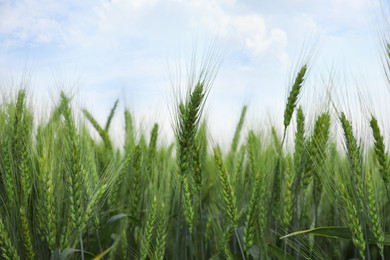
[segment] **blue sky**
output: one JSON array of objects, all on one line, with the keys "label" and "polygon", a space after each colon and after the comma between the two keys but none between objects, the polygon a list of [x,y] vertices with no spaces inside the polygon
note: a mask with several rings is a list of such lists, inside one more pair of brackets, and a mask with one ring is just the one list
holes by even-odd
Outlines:
[{"label": "blue sky", "polygon": [[[281,122],[286,93],[297,67],[314,51],[311,69],[302,103],[311,111],[315,102],[325,92],[331,77],[334,85],[341,85],[346,88],[356,87],[356,82],[362,82],[362,86],[382,94],[386,91],[380,59],[381,36],[385,35],[386,26],[382,21],[384,8],[378,0],[277,0],[273,1],[203,0],[124,0],[100,1],[0,0],[0,81],[3,88],[8,88],[11,81],[16,82],[25,74],[31,75],[30,87],[35,96],[46,105],[53,103],[60,87],[77,94],[77,107],[87,107],[98,120],[103,123],[115,99],[120,98],[120,108],[127,107],[136,115],[137,126],[147,128],[156,120],[161,126],[163,135],[171,136],[171,124],[172,88],[169,79],[178,63],[182,69],[182,80],[186,77],[185,71],[195,44],[198,54],[202,54],[204,47],[214,41],[216,49],[223,50],[223,61],[211,91],[206,110],[212,135],[216,141],[226,140],[232,135],[242,105],[249,104],[249,126],[261,129],[264,124]],[[112,131],[119,136],[122,128],[121,119],[118,114]]]}]

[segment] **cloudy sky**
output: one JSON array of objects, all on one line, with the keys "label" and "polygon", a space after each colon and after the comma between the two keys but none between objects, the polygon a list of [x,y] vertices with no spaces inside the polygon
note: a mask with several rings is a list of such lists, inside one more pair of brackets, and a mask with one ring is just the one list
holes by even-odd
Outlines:
[{"label": "cloudy sky", "polygon": [[[59,89],[63,88],[72,93],[76,93],[79,106],[88,108],[102,124],[115,100],[119,97],[121,110],[126,106],[136,115],[138,126],[147,127],[156,120],[161,125],[163,134],[169,136],[171,131],[172,85],[170,79],[179,79],[176,67],[180,67],[182,81],[186,79],[186,72],[192,53],[196,50],[199,60],[211,45],[223,59],[210,94],[206,111],[214,138],[218,141],[231,136],[242,106],[248,104],[250,125],[260,129],[262,124],[280,124],[287,90],[299,65],[307,61],[311,62],[311,68],[302,102],[310,110],[320,99],[320,93],[324,93],[332,85],[350,88],[360,85],[388,95],[384,87],[384,76],[380,61],[381,53],[381,37],[385,35],[386,24],[382,19],[388,4],[374,0],[278,0],[272,1],[244,0],[95,0],[75,1],[23,0],[0,0],[0,81],[3,88],[15,85],[28,75],[31,92],[43,103],[51,104],[56,101]],[[118,114],[113,132],[119,135],[122,128],[121,119]]]}]

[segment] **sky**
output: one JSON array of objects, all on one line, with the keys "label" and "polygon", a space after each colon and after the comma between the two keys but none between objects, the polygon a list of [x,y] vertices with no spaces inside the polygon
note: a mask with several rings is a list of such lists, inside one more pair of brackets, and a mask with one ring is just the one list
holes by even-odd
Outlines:
[{"label": "sky", "polygon": [[[107,0],[61,1],[39,0],[0,0],[0,89],[7,89],[20,86],[22,82],[27,85],[36,103],[45,109],[56,103],[62,88],[75,97],[76,109],[86,108],[103,124],[115,100],[119,98],[120,113],[116,115],[112,131],[118,143],[122,143],[123,127],[122,113],[125,106],[133,112],[137,128],[148,130],[154,122],[159,122],[161,135],[169,140],[172,136],[172,112],[178,87],[186,87],[189,65],[193,56],[199,65],[203,55],[211,49],[222,59],[208,98],[205,110],[211,136],[217,142],[228,142],[233,134],[242,106],[248,105],[248,126],[259,130],[272,124],[281,125],[285,100],[294,75],[302,64],[308,62],[310,68],[303,95],[300,101],[307,113],[314,113],[316,106],[321,104],[327,91],[351,93],[361,88],[385,101],[388,93],[381,61],[381,39],[387,37],[387,22],[383,18],[387,10],[387,1],[365,0],[277,0],[271,1],[245,0]],[[349,97],[341,95],[343,101]],[[353,110],[352,102],[348,107]]]}]

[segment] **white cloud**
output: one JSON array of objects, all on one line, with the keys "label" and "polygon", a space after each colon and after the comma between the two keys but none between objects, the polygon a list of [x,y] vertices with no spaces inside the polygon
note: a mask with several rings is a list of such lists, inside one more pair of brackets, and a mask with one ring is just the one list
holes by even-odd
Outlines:
[{"label": "white cloud", "polygon": [[[133,39],[161,40],[157,37],[164,37],[164,34],[171,35],[187,33],[186,37],[191,37],[196,32],[221,35],[233,39],[234,43],[247,51],[252,55],[258,56],[270,50],[282,52],[287,44],[287,35],[281,28],[269,28],[261,15],[257,14],[237,14],[234,10],[238,3],[233,0],[216,1],[196,0],[187,1],[135,0],[131,1],[119,0],[93,2],[88,0],[86,4],[45,1],[37,2],[30,0],[23,0],[15,4],[8,2],[1,7],[0,12],[1,16],[0,33],[3,37],[3,42],[10,46],[18,46],[26,44],[55,44],[70,47],[93,49],[112,49],[119,48]],[[181,10],[189,16],[177,16],[175,10]],[[163,9],[169,5],[173,13],[169,13],[169,8]]]},{"label": "white cloud", "polygon": [[331,0],[330,2],[333,9],[337,14],[348,13],[355,13],[365,11],[374,7],[377,5],[377,2],[366,0]]},{"label": "white cloud", "polygon": [[255,55],[260,55],[272,48],[276,48],[282,50],[286,47],[287,43],[287,36],[285,32],[281,29],[277,28],[272,30],[268,33],[265,23],[261,16],[255,15],[251,15],[247,16],[238,16],[233,18],[231,25],[231,32],[236,32],[237,39],[242,39],[245,45],[245,47]]},{"label": "white cloud", "polygon": [[1,19],[0,26],[0,35],[7,37],[6,42],[10,45],[14,44],[18,45],[23,44],[33,44],[31,45],[50,43],[60,40],[63,28],[66,24],[67,17],[66,16],[69,6],[58,1],[40,1],[38,5],[36,1],[28,0],[24,0],[22,1],[8,1],[0,5],[0,15]]},{"label": "white cloud", "polygon": [[122,0],[114,0],[113,3],[119,2],[120,3],[129,4],[134,8],[138,9],[146,7],[151,7],[156,4],[159,0],[134,0],[130,1]]},{"label": "white cloud", "polygon": [[293,22],[294,22],[298,32],[301,34],[305,33],[303,32],[310,33],[323,33],[323,29],[318,23],[315,18],[316,17],[312,14],[303,13],[296,15]]},{"label": "white cloud", "polygon": [[283,53],[288,41],[287,35],[282,28],[272,28],[271,26],[267,25],[262,15],[252,12],[243,14],[239,12],[232,11],[238,4],[234,1],[223,1],[225,2],[198,0],[196,1],[191,1],[189,5],[192,10],[196,10],[192,20],[191,26],[195,30],[199,29],[229,38],[236,45],[240,46],[240,48],[247,50],[251,55],[258,56],[263,54],[268,51],[272,50],[281,54]]}]

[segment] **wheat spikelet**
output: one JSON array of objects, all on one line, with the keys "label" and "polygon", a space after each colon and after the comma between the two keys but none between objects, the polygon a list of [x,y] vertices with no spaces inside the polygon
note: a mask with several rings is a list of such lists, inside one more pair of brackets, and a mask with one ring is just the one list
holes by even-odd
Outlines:
[{"label": "wheat spikelet", "polygon": [[31,168],[29,164],[29,158],[28,149],[27,145],[29,141],[28,138],[28,133],[29,131],[27,127],[27,122],[24,123],[24,124],[22,136],[21,151],[21,159],[19,167],[20,173],[22,192],[23,196],[23,200],[25,204],[31,192],[32,188],[31,176],[32,174],[30,170]]},{"label": "wheat spikelet", "polygon": [[[44,186],[45,184],[46,196],[45,206],[47,218],[46,224],[47,222],[47,236],[46,238],[48,242],[49,247],[51,251],[54,251],[57,243],[56,238],[57,240],[57,229],[56,225],[57,219],[57,215],[55,207],[55,204],[53,180],[52,174],[48,172],[47,172],[43,175],[45,175]],[[44,161],[46,161],[45,158]]]},{"label": "wheat spikelet", "polygon": [[183,207],[185,219],[189,229],[190,233],[192,233],[193,227],[194,212],[192,203],[192,199],[191,190],[187,178],[183,178],[182,182],[183,184],[183,198],[184,202]]},{"label": "wheat spikelet", "polygon": [[256,155],[257,146],[256,148],[257,142],[256,137],[253,131],[250,131],[248,135],[247,145],[248,155],[249,172],[251,176],[256,176],[257,172],[256,168],[257,154]]},{"label": "wheat spikelet", "polygon": [[92,196],[94,190],[99,183],[99,179],[100,179],[97,168],[97,164],[94,152],[93,146],[90,142],[85,144],[86,148],[85,154],[86,156],[85,160],[86,164],[86,170],[87,168],[89,173],[87,177],[88,178],[85,178],[87,184],[86,185],[88,197]]},{"label": "wheat spikelet", "polygon": [[293,189],[294,177],[294,172],[292,168],[292,158],[288,155],[286,159],[285,178],[284,196],[283,221],[284,225],[288,228],[291,223],[292,219],[293,196]]},{"label": "wheat spikelet", "polygon": [[81,229],[79,230],[84,230],[84,229],[91,218],[93,216],[94,212],[93,212],[96,207],[102,198],[104,194],[107,190],[108,186],[107,184],[102,184],[97,190],[95,194],[92,196],[83,213],[81,223],[79,228]]},{"label": "wheat spikelet", "polygon": [[199,83],[195,87],[188,100],[187,104],[180,103],[179,108],[178,130],[176,128],[179,147],[179,154],[178,152],[180,173],[183,177],[188,174],[191,168],[193,148],[198,127],[202,105],[203,100],[205,95],[204,90],[203,83]]},{"label": "wheat spikelet", "polygon": [[359,249],[359,253],[362,259],[365,259],[365,254],[366,244],[361,224],[359,218],[358,211],[355,206],[351,201],[352,201],[350,195],[349,197],[348,191],[344,184],[341,181],[339,184],[340,196],[343,202],[345,211],[346,213],[347,224],[350,229],[352,233],[352,240],[355,246]]},{"label": "wheat spikelet", "polygon": [[381,225],[380,216],[378,213],[378,207],[374,186],[372,172],[370,169],[365,175],[365,179],[367,199],[368,212],[367,217],[369,221],[371,228],[371,230],[377,242],[378,243],[376,243],[380,251],[380,253],[382,257],[383,260],[384,258],[384,233],[383,229]]},{"label": "wheat spikelet", "polygon": [[322,183],[323,168],[327,158],[326,152],[329,138],[330,120],[330,115],[327,113],[322,113],[317,119],[314,127],[314,131],[313,136],[310,143],[309,153],[310,159],[308,165],[308,171],[311,171],[310,175],[312,175],[313,181],[313,199],[315,207],[315,224],[317,227],[318,215],[318,209],[321,198],[323,184]]},{"label": "wheat spikelet", "polygon": [[268,217],[267,213],[270,211],[267,209],[268,203],[267,205],[268,198],[267,194],[266,185],[262,185],[260,191],[259,219],[259,230],[261,241],[262,239],[264,253],[266,254],[267,247],[263,245],[266,238],[267,232],[267,225]]},{"label": "wheat spikelet", "polygon": [[271,133],[274,147],[277,154],[280,155],[282,154],[282,144],[283,146],[282,142],[281,142],[275,127],[272,127],[271,129]]},{"label": "wheat spikelet", "polygon": [[277,134],[275,127],[272,127],[271,132],[274,145],[276,152],[277,159],[277,163],[274,167],[273,171],[272,190],[271,196],[272,214],[274,218],[278,221],[280,220],[280,209],[281,185],[283,181],[283,178],[282,163],[281,159],[283,155],[282,144],[283,146],[283,138],[281,142]]},{"label": "wheat spikelet", "polygon": [[133,217],[138,218],[139,207],[141,195],[141,188],[140,183],[141,169],[142,151],[140,146],[138,145],[135,149],[134,155],[133,166],[134,171],[132,185],[132,189],[133,193],[131,198],[131,202],[130,211]]},{"label": "wheat spikelet", "polygon": [[374,139],[374,144],[375,152],[378,163],[380,167],[379,168],[381,176],[386,186],[388,186],[388,185],[390,181],[390,172],[388,159],[387,155],[385,151],[384,139],[379,128],[378,123],[375,117],[372,114],[370,124],[372,131],[372,132]]},{"label": "wheat spikelet", "polygon": [[125,151],[129,151],[133,148],[135,144],[134,129],[133,124],[133,120],[130,112],[126,109],[124,113],[125,123],[125,140],[124,149]]},{"label": "wheat spikelet", "polygon": [[238,153],[237,158],[232,176],[231,181],[233,187],[238,187],[238,180],[240,176],[240,173],[243,167],[246,153],[246,146],[244,145],[242,145]]},{"label": "wheat spikelet", "polygon": [[[71,149],[71,170],[67,176],[68,184],[67,186],[69,195],[69,201],[70,211],[69,216],[70,220],[68,224],[66,235],[69,238],[73,230],[77,230],[81,227],[82,219],[82,215],[83,203],[82,199],[83,185],[83,176],[84,174],[81,163],[80,158],[81,151],[80,146],[80,142],[74,122],[71,110],[69,106],[69,101],[67,97],[61,92],[61,96],[63,104],[63,115],[65,119],[67,134],[69,141]],[[78,230],[79,232],[82,230]]]},{"label": "wheat spikelet", "polygon": [[75,219],[75,228],[81,227],[82,221],[82,210],[84,206],[83,203],[83,187],[85,172],[82,167],[79,156],[80,156],[80,148],[78,142],[73,151],[73,163],[74,161],[73,170],[70,180],[71,190],[72,191],[71,196],[74,202],[72,210],[72,214],[74,215],[73,219]]},{"label": "wheat spikelet", "polygon": [[15,180],[13,172],[11,167],[10,156],[9,152],[11,147],[8,142],[8,138],[6,137],[5,143],[2,147],[2,150],[4,159],[4,179],[5,189],[7,197],[7,203],[11,210],[12,209],[13,209],[16,203],[15,198]]},{"label": "wheat spikelet", "polygon": [[22,207],[20,210],[20,221],[22,228],[23,239],[24,245],[25,250],[27,259],[34,259],[35,257],[34,248],[33,248],[31,232],[25,210]]},{"label": "wheat spikelet", "polygon": [[15,158],[19,158],[19,156],[17,156],[17,152],[20,148],[19,149],[20,141],[20,135],[21,127],[23,116],[24,107],[26,92],[25,90],[21,89],[18,93],[17,101],[16,106],[14,117],[13,129],[13,133],[12,148],[14,155]]},{"label": "wheat spikelet", "polygon": [[8,232],[6,229],[2,218],[0,218],[0,256],[4,259],[9,260],[20,259],[20,258],[15,248],[12,243]]},{"label": "wheat spikelet", "polygon": [[246,210],[246,220],[244,233],[243,238],[244,245],[244,249],[247,255],[248,257],[249,255],[249,251],[251,247],[252,247],[254,243],[255,229],[256,220],[259,214],[259,202],[261,187],[261,181],[262,181],[260,172],[256,171],[255,185],[253,186],[251,194],[251,198],[249,202],[248,206]]},{"label": "wheat spikelet", "polygon": [[149,214],[143,234],[143,236],[140,251],[140,260],[142,260],[146,259],[149,253],[149,250],[152,238],[152,235],[155,228],[156,217],[157,209],[157,201],[156,197],[154,197],[152,203],[151,210]]},{"label": "wheat spikelet", "polygon": [[38,226],[38,230],[42,240],[46,240],[50,251],[53,252],[56,244],[56,227],[55,222],[57,221],[55,211],[54,191],[53,182],[53,177],[51,173],[52,165],[51,161],[52,159],[51,147],[52,143],[52,136],[50,132],[50,128],[39,127],[37,136],[39,149],[38,152],[37,164],[39,169],[36,175],[37,181],[36,189],[39,195],[37,210]]},{"label": "wheat spikelet", "polygon": [[154,160],[156,156],[156,150],[158,134],[158,128],[159,128],[157,123],[155,123],[151,132],[149,145],[148,150],[148,157],[147,170],[151,177],[152,171],[152,169],[154,164]]},{"label": "wheat spikelet", "polygon": [[302,170],[303,166],[303,156],[305,141],[305,118],[303,112],[302,107],[299,107],[297,111],[296,121],[297,127],[296,134],[295,132],[294,147],[294,167],[295,173],[297,176],[297,184],[295,185],[298,191],[301,187],[298,187],[301,177]]},{"label": "wheat spikelet", "polygon": [[126,171],[127,171],[132,158],[133,158],[133,154],[134,152],[128,154],[125,158],[120,171],[111,189],[111,191],[109,201],[110,204],[113,209],[117,209],[118,208],[120,203],[121,203],[120,198],[120,192],[123,185],[124,178]]},{"label": "wheat spikelet", "polygon": [[361,166],[361,158],[360,151],[353,133],[352,127],[350,123],[346,118],[344,113],[341,113],[340,118],[344,132],[345,142],[346,142],[347,152],[349,160],[351,172],[351,180],[353,184],[357,194],[360,204],[359,208],[363,208],[364,197],[363,192],[363,184],[361,176],[362,171]]},{"label": "wheat spikelet", "polygon": [[107,134],[109,130],[109,128],[110,126],[116,110],[117,108],[117,104],[118,106],[119,99],[117,99],[114,104],[107,119],[106,124],[104,129]]},{"label": "wheat spikelet", "polygon": [[[191,194],[188,181],[189,181],[188,177],[192,173],[192,178],[197,180],[198,189],[200,190],[199,173],[200,168],[196,161],[199,158],[193,159],[194,155],[196,156],[196,135],[198,134],[200,118],[206,94],[204,79],[203,81],[198,81],[193,90],[189,90],[189,94],[183,104],[183,101],[178,104],[178,113],[175,130],[178,148],[177,155],[178,165],[181,184],[180,187],[179,211],[181,211],[182,205],[182,198],[184,203],[183,207],[185,219],[192,234],[193,223],[192,225],[194,212],[192,207]],[[176,242],[177,246],[180,246],[180,234],[181,218],[179,217],[178,219],[176,235]],[[196,169],[194,170],[194,165]]]},{"label": "wheat spikelet", "polygon": [[235,130],[233,139],[230,150],[231,152],[235,153],[237,149],[240,136],[240,134],[242,130],[245,118],[245,117],[247,110],[247,106],[243,106],[241,113],[240,118]]},{"label": "wheat spikelet", "polygon": [[112,150],[112,144],[108,134],[99,124],[93,116],[85,109],[82,110],[82,111],[85,116],[95,129],[98,133],[102,139],[106,147],[110,150]]},{"label": "wheat spikelet", "polygon": [[195,187],[199,194],[200,190],[201,191],[203,179],[203,172],[204,164],[206,164],[206,161],[208,152],[208,148],[207,131],[206,122],[203,122],[200,126],[197,133],[193,152],[193,179],[195,186]]},{"label": "wheat spikelet", "polygon": [[154,255],[154,259],[161,260],[165,259],[164,258],[166,242],[167,242],[167,234],[168,220],[166,214],[166,207],[164,203],[162,203],[159,210],[160,214],[160,218],[158,220],[157,232],[156,237],[156,247]]},{"label": "wheat spikelet", "polygon": [[195,144],[193,154],[193,175],[194,185],[198,193],[201,191],[202,183],[202,170],[200,150],[199,144]]},{"label": "wheat spikelet", "polygon": [[293,85],[289,94],[286,105],[284,113],[284,124],[285,132],[289,124],[290,124],[293,112],[296,106],[297,100],[304,82],[306,73],[307,71],[307,66],[306,64],[301,67],[301,68],[296,77]]},{"label": "wheat spikelet", "polygon": [[214,158],[217,165],[219,179],[222,186],[222,190],[224,201],[226,205],[226,215],[227,215],[231,225],[235,227],[237,225],[238,219],[238,211],[236,205],[236,200],[234,192],[230,183],[229,177],[225,168],[223,164],[220,150],[218,147],[214,148]]},{"label": "wheat spikelet", "polygon": [[314,130],[309,142],[308,147],[308,157],[306,162],[306,166],[304,180],[304,186],[306,187],[313,178],[320,178],[318,171],[324,164],[326,157],[326,150],[329,137],[330,120],[330,116],[328,113],[324,113],[317,117],[314,127]]},{"label": "wheat spikelet", "polygon": [[305,118],[302,107],[299,107],[297,111],[296,118],[296,122],[297,128],[295,133],[294,144],[294,156],[293,154],[294,172],[295,176],[293,186],[295,190],[293,201],[293,204],[297,206],[295,206],[293,220],[294,218],[294,225],[297,225],[298,220],[299,220],[298,216],[299,208],[299,198],[301,191],[302,185],[302,181],[304,174],[305,164],[306,158],[305,160],[306,155],[305,142]]}]

